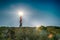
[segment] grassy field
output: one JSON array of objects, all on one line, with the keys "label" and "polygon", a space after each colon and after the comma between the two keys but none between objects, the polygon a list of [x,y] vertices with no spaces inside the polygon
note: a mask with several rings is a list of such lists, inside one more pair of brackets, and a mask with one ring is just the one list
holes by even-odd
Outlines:
[{"label": "grassy field", "polygon": [[45,26],[35,27],[9,27],[1,26],[0,29],[0,40],[60,40],[60,27],[55,26],[51,26],[43,27]]}]

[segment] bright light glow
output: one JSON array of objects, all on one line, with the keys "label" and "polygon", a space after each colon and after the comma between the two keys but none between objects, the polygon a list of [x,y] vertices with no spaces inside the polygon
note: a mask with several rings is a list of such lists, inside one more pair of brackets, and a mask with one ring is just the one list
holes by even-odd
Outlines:
[{"label": "bright light glow", "polygon": [[40,27],[40,25],[35,26],[38,27]]},{"label": "bright light glow", "polygon": [[36,27],[36,30],[38,30],[40,26],[38,24]]},{"label": "bright light glow", "polygon": [[23,11],[20,11],[18,12],[19,16],[23,16]]},{"label": "bright light glow", "polygon": [[53,36],[51,33],[48,37],[48,38],[52,38]]}]

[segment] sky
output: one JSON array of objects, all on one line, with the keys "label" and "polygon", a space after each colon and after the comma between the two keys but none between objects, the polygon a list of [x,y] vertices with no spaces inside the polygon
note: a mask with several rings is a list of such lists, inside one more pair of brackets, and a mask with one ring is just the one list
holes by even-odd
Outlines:
[{"label": "sky", "polygon": [[19,17],[18,11],[23,11],[24,14],[22,18],[24,20],[22,22],[23,26],[39,26],[37,25],[41,26],[39,25],[48,26],[60,26],[60,1],[58,0],[0,0],[0,26],[4,26],[17,27],[19,26],[19,19],[20,15]]}]

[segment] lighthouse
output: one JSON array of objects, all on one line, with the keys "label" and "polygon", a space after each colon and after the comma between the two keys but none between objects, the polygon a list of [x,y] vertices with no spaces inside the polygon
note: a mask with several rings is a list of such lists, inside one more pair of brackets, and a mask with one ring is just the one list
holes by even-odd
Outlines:
[{"label": "lighthouse", "polygon": [[19,27],[22,27],[22,16],[20,16],[20,23]]},{"label": "lighthouse", "polygon": [[22,27],[22,22],[23,12],[21,11],[17,12],[19,13],[20,20],[19,21],[20,25],[19,23],[19,27]]}]

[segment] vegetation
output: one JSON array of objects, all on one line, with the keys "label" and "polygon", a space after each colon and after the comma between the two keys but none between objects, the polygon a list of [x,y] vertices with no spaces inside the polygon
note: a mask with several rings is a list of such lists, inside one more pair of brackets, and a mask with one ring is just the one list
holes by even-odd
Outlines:
[{"label": "vegetation", "polygon": [[60,40],[60,27],[55,26],[51,26],[43,27],[45,26],[35,27],[9,27],[1,26],[0,29],[0,40]]}]

